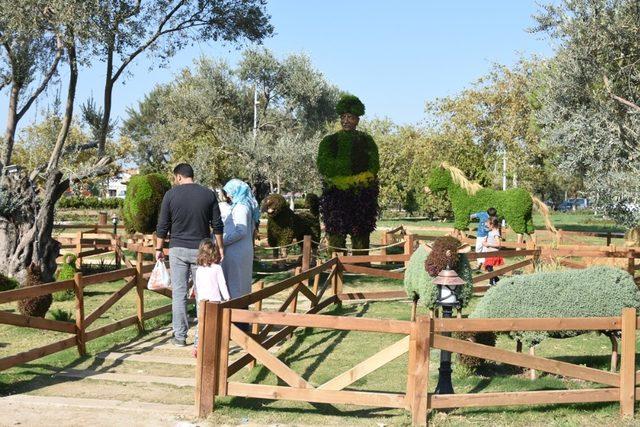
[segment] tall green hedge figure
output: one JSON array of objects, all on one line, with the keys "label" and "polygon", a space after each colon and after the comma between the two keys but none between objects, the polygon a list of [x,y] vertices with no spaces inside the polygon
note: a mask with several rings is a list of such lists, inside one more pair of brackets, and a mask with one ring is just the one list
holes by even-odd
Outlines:
[{"label": "tall green hedge figure", "polygon": [[153,173],[154,174],[132,176],[129,182],[125,199],[122,211],[123,215],[125,228],[128,232],[150,233],[155,232],[160,208],[164,194],[171,188],[171,184],[167,177],[161,174]]},{"label": "tall green hedge figure", "polygon": [[368,249],[370,233],[375,230],[379,209],[378,202],[379,186],[377,176],[379,165],[378,149],[372,137],[366,133],[356,130],[360,118],[365,112],[364,104],[354,95],[343,95],[336,106],[336,111],[340,116],[342,130],[327,136],[320,143],[317,162],[318,168],[323,181],[323,191],[320,203],[320,212],[323,218],[330,246],[344,248],[346,244],[346,236],[350,234],[354,254],[367,254],[357,249]]}]

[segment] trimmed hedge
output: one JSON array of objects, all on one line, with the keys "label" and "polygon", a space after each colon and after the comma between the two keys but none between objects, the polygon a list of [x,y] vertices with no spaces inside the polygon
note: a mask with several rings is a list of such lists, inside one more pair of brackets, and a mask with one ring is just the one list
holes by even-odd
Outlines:
[{"label": "trimmed hedge", "polygon": [[67,197],[62,197],[58,202],[58,208],[85,209],[115,209],[122,208],[124,204],[124,199],[118,198],[100,198],[92,196],[85,197],[81,196],[71,196]]},{"label": "trimmed hedge", "polygon": [[[56,281],[62,281],[69,280],[74,278],[76,272],[75,263],[77,259],[76,255],[71,254],[67,254],[64,258],[64,262],[58,269],[56,273]],[[65,301],[73,299],[75,297],[75,293],[73,289],[68,289],[53,293],[53,301]]]},{"label": "trimmed hedge", "polygon": [[161,174],[154,173],[154,174],[132,176],[129,182],[125,199],[122,211],[124,221],[125,229],[129,232],[151,233],[155,231],[162,201],[164,194],[171,188],[171,184],[167,178]]},{"label": "trimmed hedge", "polygon": [[336,114],[341,115],[347,113],[349,113],[357,116],[361,116],[365,114],[365,107],[359,98],[354,95],[350,94],[343,94],[339,100],[336,106]]},{"label": "trimmed hedge", "polygon": [[[606,266],[597,266],[586,269],[546,272],[504,278],[495,286],[491,287],[470,315],[469,318],[538,318],[561,317],[599,317],[620,316],[623,307],[640,308],[640,292],[637,288],[632,277],[623,270]],[[576,331],[549,332],[545,331],[510,332],[513,338],[519,339],[530,346],[537,344],[549,336],[558,338],[578,335]]]},{"label": "trimmed hedge", "polygon": [[[426,271],[425,264],[430,254],[425,245],[420,245],[411,257],[405,273],[404,282],[405,289],[409,297],[417,297],[421,303],[430,309],[435,308],[438,291],[437,286],[433,284],[434,277],[430,276]],[[460,253],[457,266],[455,269],[459,276],[465,280],[465,285],[456,287],[456,294],[463,307],[467,306],[473,293],[472,280],[472,270],[466,255]]]},{"label": "trimmed hedge", "polygon": [[533,202],[530,195],[525,189],[515,188],[504,191],[482,188],[472,195],[454,182],[449,171],[441,167],[437,167],[432,170],[427,184],[430,190],[434,192],[447,191],[452,207],[454,215],[454,228],[461,230],[467,230],[470,222],[470,215],[480,211],[485,211],[491,207],[496,208],[499,216],[505,219],[514,232],[522,234],[530,234],[534,232],[532,217]]},{"label": "trimmed hedge", "polygon": [[379,156],[377,146],[370,135],[357,130],[349,131],[341,130],[322,139],[319,148],[317,162],[318,169],[325,182],[341,189],[345,189],[360,185],[365,185],[374,179],[379,170]]},{"label": "trimmed hedge", "polygon": [[[17,307],[19,312],[24,315],[44,318],[52,303],[52,294],[48,294],[17,301]],[[36,286],[42,284],[41,277],[41,270],[33,264],[27,270],[26,278],[23,287]]]}]

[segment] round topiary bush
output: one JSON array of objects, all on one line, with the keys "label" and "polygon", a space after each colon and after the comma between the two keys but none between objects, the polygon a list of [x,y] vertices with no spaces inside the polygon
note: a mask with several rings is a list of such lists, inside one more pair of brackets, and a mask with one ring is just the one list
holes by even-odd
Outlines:
[{"label": "round topiary bush", "polygon": [[[433,248],[430,253],[426,247],[422,245],[415,251],[411,257],[405,273],[404,282],[405,289],[409,297],[418,298],[424,305],[430,309],[435,308],[438,291],[437,286],[433,284],[433,280],[439,273],[441,269],[436,271],[435,265],[446,256],[446,249],[452,240],[456,242],[455,247],[455,254],[450,259],[457,258],[457,262],[454,266],[450,265],[458,274],[465,281],[464,285],[456,287],[456,294],[463,307],[467,305],[472,295],[473,290],[472,283],[472,272],[471,267],[467,258],[464,254],[458,254],[457,249],[461,243],[454,238],[447,237],[436,239],[433,245]],[[426,264],[433,268],[428,274],[426,269]],[[437,248],[438,251],[445,250],[444,254],[439,252],[435,253]],[[443,268],[443,270],[446,266],[446,261]]]},{"label": "round topiary bush", "polygon": [[[625,271],[607,266],[597,266],[586,269],[546,272],[504,278],[495,286],[491,287],[470,315],[471,318],[538,318],[561,317],[599,317],[620,316],[622,309],[626,307],[640,308],[640,292],[636,286],[632,277]],[[548,332],[544,331],[510,332],[512,337],[530,346],[536,345],[547,337],[561,338],[578,335],[577,331]]]},{"label": "round topiary bush", "polygon": [[132,176],[127,187],[126,195],[122,211],[125,228],[129,232],[151,233],[155,231],[161,204],[164,194],[171,188],[171,184],[167,178],[163,175],[155,173],[153,174]]},{"label": "round topiary bush", "polygon": [[[24,315],[36,317],[44,317],[46,314],[52,303],[52,297],[51,293],[46,295],[43,295],[18,301],[17,306],[20,313]],[[41,271],[39,268],[32,264],[27,270],[26,278],[23,287],[28,287],[42,284],[41,279]]]},{"label": "round topiary bush", "polygon": [[20,283],[16,280],[12,278],[6,276],[2,274],[0,274],[0,292],[10,290],[18,287]]}]

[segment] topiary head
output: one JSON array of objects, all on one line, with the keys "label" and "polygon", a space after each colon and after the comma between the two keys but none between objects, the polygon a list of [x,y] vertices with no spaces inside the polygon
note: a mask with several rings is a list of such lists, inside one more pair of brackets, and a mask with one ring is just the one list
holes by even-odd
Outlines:
[{"label": "topiary head", "polygon": [[452,178],[450,172],[443,167],[439,166],[432,169],[429,176],[425,190],[427,193],[432,192],[437,192],[446,190],[450,186],[452,182]]},{"label": "topiary head", "polygon": [[449,236],[444,236],[436,239],[432,245],[432,250],[425,262],[425,268],[428,274],[432,277],[436,277],[443,270],[448,267],[451,269],[456,270],[458,267],[460,257],[458,250],[461,246],[461,242],[456,238]]},{"label": "topiary head", "polygon": [[266,213],[270,217],[276,217],[288,207],[286,199],[280,194],[271,194],[262,201],[261,211]]},{"label": "topiary head", "polygon": [[365,114],[365,106],[355,95],[346,94],[341,97],[336,106],[336,111],[340,117],[342,129],[346,131],[351,131],[355,130],[359,122],[359,117]]}]

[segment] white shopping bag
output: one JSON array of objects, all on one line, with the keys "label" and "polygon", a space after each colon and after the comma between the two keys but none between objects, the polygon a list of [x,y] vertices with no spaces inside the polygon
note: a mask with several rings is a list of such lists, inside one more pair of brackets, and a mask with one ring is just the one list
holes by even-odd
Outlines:
[{"label": "white shopping bag", "polygon": [[166,288],[171,288],[170,275],[163,261],[158,260],[154,268],[151,273],[148,283],[147,288],[151,290],[154,290]]}]

